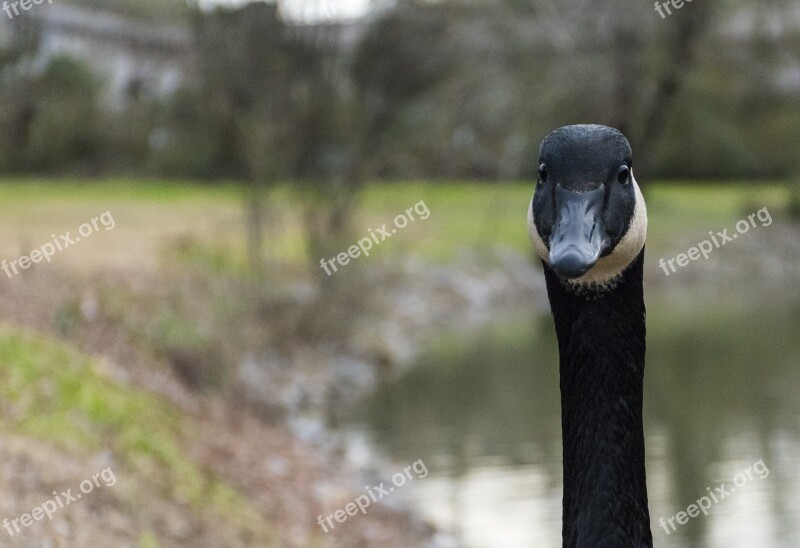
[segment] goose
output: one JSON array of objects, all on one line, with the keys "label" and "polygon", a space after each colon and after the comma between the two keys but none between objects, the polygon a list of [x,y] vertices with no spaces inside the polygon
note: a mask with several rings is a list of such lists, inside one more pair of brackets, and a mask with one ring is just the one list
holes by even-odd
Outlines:
[{"label": "goose", "polygon": [[643,266],[647,216],[644,200],[632,172],[632,152],[628,140],[620,131],[606,126],[584,124],[561,127],[546,135],[539,148],[539,175],[528,213],[528,227],[533,246],[541,259],[558,342],[563,458],[562,540],[564,548],[601,548],[652,547],[652,539],[647,497],[642,411],[645,350],[645,309],[643,297]]}]

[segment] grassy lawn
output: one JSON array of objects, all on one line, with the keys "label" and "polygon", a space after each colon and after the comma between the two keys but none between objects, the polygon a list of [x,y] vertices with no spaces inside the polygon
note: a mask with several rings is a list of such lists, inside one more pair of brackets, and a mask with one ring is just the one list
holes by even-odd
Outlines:
[{"label": "grassy lawn", "polygon": [[53,264],[83,270],[127,268],[136,270],[155,266],[164,250],[185,238],[201,240],[215,246],[224,246],[229,242],[239,242],[242,233],[240,192],[233,186],[213,187],[177,182],[136,182],[121,179],[90,184],[73,181],[13,181],[0,183],[0,257],[10,260],[52,240],[51,234],[60,235],[69,231],[74,238],[79,226],[106,211],[110,211],[115,222],[113,230],[103,229],[53,257]]},{"label": "grassy lawn", "polygon": [[[76,233],[79,226],[105,211],[111,211],[117,226],[111,231],[102,230],[53,258],[54,263],[80,269],[150,268],[156,265],[165,254],[172,254],[176,248],[198,246],[236,262],[243,261],[243,192],[236,185],[211,186],[182,182],[111,180],[92,183],[65,181],[5,181],[0,184],[0,256],[10,260],[51,240],[51,234]],[[394,217],[422,200],[431,212],[427,220],[416,220],[374,249],[372,257],[389,257],[413,254],[439,261],[449,261],[463,248],[488,248],[499,244],[527,253],[526,212],[533,188],[531,184],[419,183],[369,185],[357,196],[351,243],[385,224],[391,229]],[[710,231],[731,227],[738,219],[766,205],[777,219],[788,200],[789,190],[777,183],[745,184],[697,184],[687,183],[653,184],[646,189],[650,221],[649,248],[658,251],[695,242]],[[270,193],[266,244],[268,254],[284,262],[302,264],[305,254],[305,243],[301,221],[304,195],[288,187],[278,187]]]},{"label": "grassy lawn", "polygon": [[[416,248],[423,255],[448,259],[458,247],[479,247],[502,244],[526,253],[529,248],[526,225],[526,216],[533,189],[533,185],[488,185],[448,183],[435,185],[431,184],[380,185],[367,188],[361,200],[362,227],[373,227],[383,222],[390,223],[394,216],[416,201],[424,200],[431,212],[430,219],[409,226],[396,236],[402,243],[396,247]],[[740,184],[695,184],[687,183],[654,184],[645,190],[650,224],[649,248],[660,248],[686,235],[692,243],[714,229],[720,230],[732,225],[743,216],[765,206],[776,213],[782,211],[789,197],[789,191],[777,183],[748,186]]]}]

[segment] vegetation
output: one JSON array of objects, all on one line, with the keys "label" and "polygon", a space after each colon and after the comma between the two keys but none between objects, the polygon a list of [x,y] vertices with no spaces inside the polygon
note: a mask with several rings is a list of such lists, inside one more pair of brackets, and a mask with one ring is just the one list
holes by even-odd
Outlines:
[{"label": "vegetation", "polygon": [[[627,13],[623,18],[588,10],[573,0],[554,10],[549,2],[401,2],[357,28],[333,24],[300,26],[281,17],[280,3],[250,2],[240,7],[202,10],[195,4],[133,3],[121,0],[102,6],[123,15],[158,20],[165,9],[191,31],[192,73],[174,94],[162,95],[132,86],[122,103],[109,108],[102,79],[87,63],[61,55],[38,61],[42,30],[30,19],[15,21],[12,36],[0,53],[0,171],[15,174],[142,175],[239,182],[245,190],[246,233],[244,263],[255,272],[263,265],[264,233],[280,223],[281,206],[264,193],[286,180],[302,194],[302,212],[295,216],[287,254],[303,246],[314,256],[335,254],[359,228],[349,207],[365,180],[450,179],[514,180],[535,177],[537,140],[555,126],[591,120],[619,127],[627,133],[637,151],[636,166],[658,177],[782,179],[794,176],[800,166],[786,144],[800,141],[797,104],[792,90],[771,83],[788,70],[783,55],[797,44],[789,30],[773,36],[743,3],[734,7],[753,23],[743,36],[732,36],[719,30],[721,4],[709,1],[661,22],[648,5],[632,9],[617,2],[611,7]],[[471,219],[456,226],[480,238],[482,220]],[[768,12],[777,17],[790,6],[783,0],[773,1]],[[92,0],[81,0],[86,7],[100,6]],[[564,27],[564,12],[574,23]]]},{"label": "vegetation", "polygon": [[[0,427],[7,432],[36,438],[70,454],[87,455],[102,450],[112,451],[118,463],[116,474],[126,477],[130,487],[139,481],[149,490],[161,491],[162,495],[195,507],[198,511],[236,525],[239,529],[255,531],[247,523],[257,523],[260,519],[242,495],[214,477],[188,457],[181,441],[193,433],[193,425],[170,404],[155,395],[112,381],[105,367],[67,345],[35,334],[5,326],[0,329],[0,360],[4,365],[0,375],[0,396],[11,413],[5,413]],[[134,496],[135,490],[131,489],[128,496]]]},{"label": "vegetation", "polygon": [[[98,236],[91,246],[76,247],[74,251],[87,266],[97,262],[85,254],[98,253],[107,260],[132,261],[137,264],[154,264],[161,258],[189,261],[217,269],[243,273],[245,258],[241,238],[244,228],[240,209],[241,191],[234,185],[212,187],[171,181],[111,179],[76,186],[64,181],[9,180],[0,185],[0,229],[22,239],[18,226],[25,224],[24,238],[29,241],[46,240],[53,227],[54,214],[66,231],[109,207],[118,219],[117,227],[105,237]],[[399,184],[383,183],[368,185],[354,197],[350,245],[373,229],[393,222],[394,217],[421,200],[430,208],[430,218],[413,222],[375,249],[369,260],[380,260],[411,254],[448,263],[460,248],[506,246],[526,254],[530,250],[525,229],[526,206],[532,194],[532,183],[496,185],[452,182],[413,182]],[[788,212],[791,191],[781,182],[737,183],[720,181],[712,184],[696,182],[655,182],[648,185],[647,194],[650,222],[649,249],[658,249],[680,235],[704,234],[709,230],[726,228],[744,215],[767,205],[776,217]],[[265,248],[270,260],[302,267],[319,262],[319,257],[311,257],[303,231],[304,192],[286,184],[272,188],[268,195],[272,222]],[[122,242],[134,241],[145,254],[109,256],[110,249]]]}]

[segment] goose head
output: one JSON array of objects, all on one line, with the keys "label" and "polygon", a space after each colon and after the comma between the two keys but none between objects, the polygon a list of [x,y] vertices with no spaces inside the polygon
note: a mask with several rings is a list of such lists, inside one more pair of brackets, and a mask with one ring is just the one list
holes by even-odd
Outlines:
[{"label": "goose head", "polygon": [[607,285],[612,283],[639,254],[644,246],[647,227],[647,213],[643,197],[633,175],[631,146],[624,135],[616,129],[599,125],[571,125],[554,130],[543,139],[539,152],[539,175],[528,215],[528,229],[536,251],[557,276],[571,284]]}]

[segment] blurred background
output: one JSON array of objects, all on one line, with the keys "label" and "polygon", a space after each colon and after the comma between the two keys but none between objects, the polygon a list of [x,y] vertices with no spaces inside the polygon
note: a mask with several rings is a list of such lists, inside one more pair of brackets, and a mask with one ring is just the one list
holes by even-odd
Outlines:
[{"label": "blurred background", "polygon": [[[651,1],[595,3],[545,0],[284,0],[273,2],[56,0],[34,4],[4,3],[0,15],[0,259],[6,261],[0,276],[0,517],[11,520],[109,466],[118,480],[20,531],[0,530],[0,545],[17,546],[523,547],[561,544],[561,454],[557,351],[540,265],[528,240],[525,220],[538,168],[537,145],[547,132],[565,124],[593,122],[619,127],[633,144],[635,171],[648,203],[650,222],[645,271],[649,327],[645,417],[649,497],[656,547],[794,547],[800,545],[800,395],[800,288],[800,4],[788,0],[692,2],[654,6]],[[770,471],[669,535],[658,525],[760,459]],[[328,532],[317,523],[420,458],[429,471]],[[765,207],[773,223],[757,223],[734,241],[668,275],[658,265]],[[384,225],[397,233],[329,274],[320,262],[334,258]],[[82,239],[34,265],[19,260],[70,233]],[[403,228],[395,219],[417,204],[416,219]],[[84,229],[104,213],[115,222]]]}]

